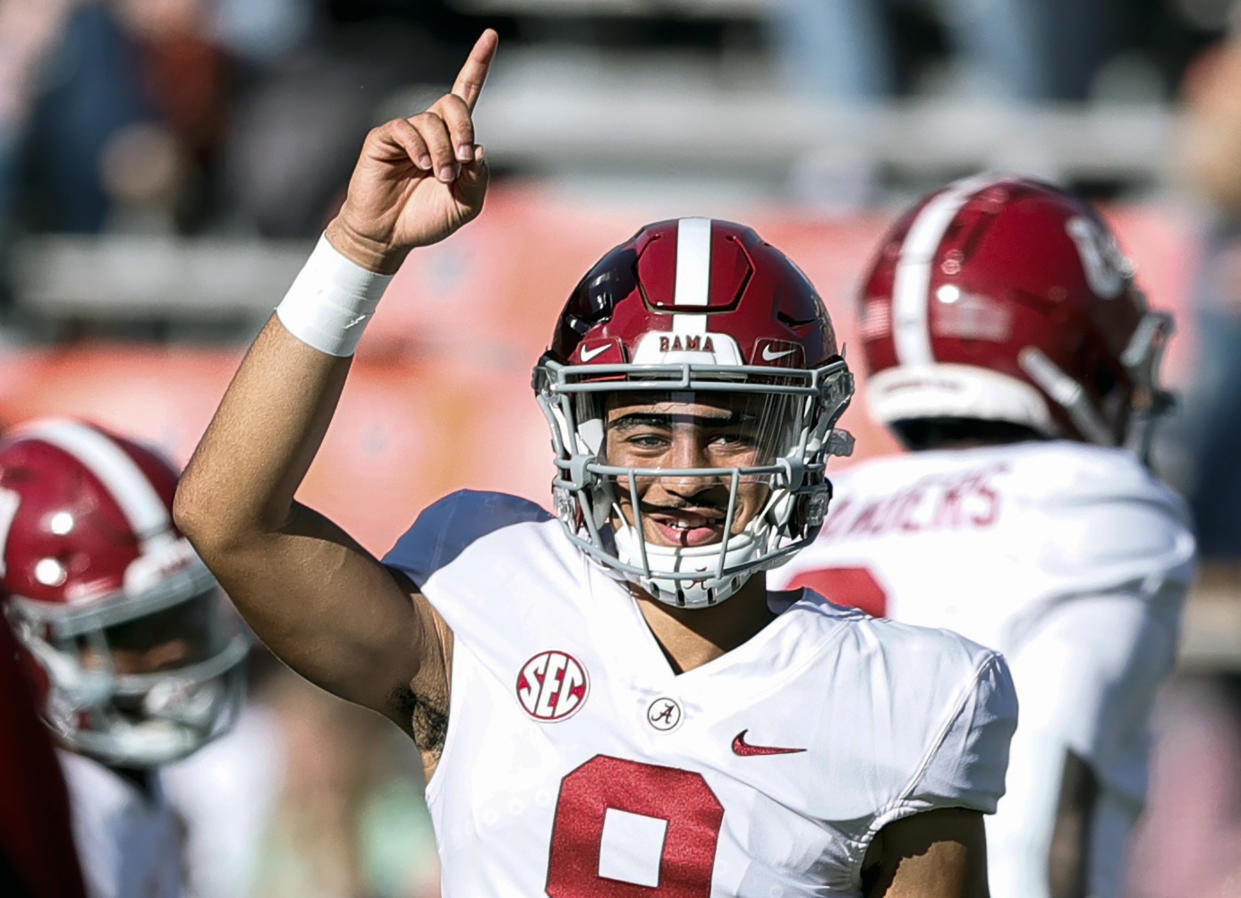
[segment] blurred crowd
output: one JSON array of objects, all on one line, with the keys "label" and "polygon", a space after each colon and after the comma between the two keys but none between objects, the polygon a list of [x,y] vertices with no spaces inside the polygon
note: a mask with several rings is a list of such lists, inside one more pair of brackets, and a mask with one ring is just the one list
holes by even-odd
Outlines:
[{"label": "blurred crowd", "polygon": [[265,235],[304,235],[317,230],[353,159],[353,135],[369,127],[375,106],[395,87],[426,78],[459,47],[461,27],[443,2],[368,2],[357,3],[280,0],[259,4],[221,0],[5,0],[0,7],[0,217],[7,229],[94,233],[107,229],[163,229],[189,234],[233,226]]},{"label": "blurred crowd", "polygon": [[[478,4],[460,0],[0,0],[0,310],[13,301],[6,271],[19,238],[32,234],[227,234],[265,238],[311,238],[338,204],[360,140],[386,101],[403,88],[441,79],[468,46],[482,20]],[[1231,32],[1228,0],[789,0],[755,4],[756,16],[742,19],[678,18],[676,2],[650,21],[625,19],[611,3],[581,0],[579,16],[539,16],[540,4],[513,1],[485,20],[518,45],[655,46],[720,55],[736,44],[759,48],[785,83],[825,100],[875,104],[927,93],[970,101],[981,96],[1023,103],[1146,101],[1182,110],[1167,179],[1179,208],[1190,207],[1201,238],[1191,285],[1195,350],[1178,417],[1161,442],[1173,476],[1191,502],[1206,566],[1204,588],[1220,601],[1241,602],[1241,397],[1232,387],[1241,377],[1241,35]],[[185,804],[200,895],[428,896],[437,894],[435,859],[416,752],[388,723],[310,688],[257,650],[251,661],[251,701],[234,734],[202,751],[193,777],[219,776],[220,794],[248,795],[244,808]],[[1235,669],[1181,676],[1161,709],[1150,809],[1130,893],[1134,897],[1241,894],[1241,683]]]},{"label": "blurred crowd", "polygon": [[[93,233],[105,230],[161,230],[187,234],[229,230],[274,237],[314,235],[337,197],[354,155],[354,136],[372,124],[379,106],[400,87],[432,81],[467,46],[482,18],[470,0],[273,0],[259,4],[230,0],[5,0],[0,6],[0,236],[26,231]],[[537,48],[579,44],[600,50],[659,47],[723,57],[736,46],[755,48],[796,90],[826,99],[865,102],[912,95],[989,96],[1025,102],[1106,99],[1170,100],[1189,61],[1225,28],[1228,5],[1224,0],[1178,0],[1174,3],[1058,0],[784,0],[753,3],[754,16],[712,21],[698,2],[655,4],[649,18],[619,16],[624,5],[598,0],[558,5],[560,14],[539,16],[543,3],[483,4],[501,12],[486,19],[508,37]]]}]

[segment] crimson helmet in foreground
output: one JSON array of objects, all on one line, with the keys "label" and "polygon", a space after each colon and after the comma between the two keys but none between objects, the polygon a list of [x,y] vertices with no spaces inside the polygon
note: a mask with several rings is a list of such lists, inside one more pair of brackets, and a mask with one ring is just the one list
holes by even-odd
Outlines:
[{"label": "crimson helmet in foreground", "polygon": [[[550,425],[557,472],[553,484],[556,511],[572,540],[616,577],[633,582],[663,602],[684,607],[708,606],[732,596],[753,573],[776,566],[816,537],[831,494],[824,470],[827,456],[849,454],[852,438],[834,426],[852,396],[852,377],[839,353],[830,320],[812,284],[790,260],[747,227],[719,220],[689,218],[649,224],[597,262],[574,289],[558,320],[551,345],[535,368],[534,387]],[[605,453],[605,406],[610,402],[655,402],[661,397],[690,402],[714,401],[735,407],[760,408],[761,433],[753,439],[764,447],[745,467],[634,467],[611,463]],[[661,478],[687,478],[716,484],[730,496],[721,510],[721,537],[705,545],[664,546],[645,539],[640,488]],[[739,527],[737,495],[742,482],[761,484],[761,506]]]},{"label": "crimson helmet in foreground", "polygon": [[43,717],[66,747],[109,764],[139,767],[155,765],[187,755],[231,726],[241,697],[241,666],[250,642],[208,570],[173,524],[170,510],[178,475],[168,462],[148,449],[91,425],[69,420],[45,420],[16,428],[0,441],[0,592],[6,613],[29,658]]},{"label": "crimson helmet in foreground", "polygon": [[1010,422],[1044,435],[1117,446],[1125,441],[1135,409],[1154,417],[1171,406],[1171,396],[1157,385],[1157,368],[1171,328],[1170,315],[1150,311],[1108,226],[1088,204],[1058,187],[1025,179],[985,174],[953,183],[921,199],[887,233],[862,285],[860,323],[869,372],[868,393],[874,415],[899,433],[907,422],[959,419]]}]

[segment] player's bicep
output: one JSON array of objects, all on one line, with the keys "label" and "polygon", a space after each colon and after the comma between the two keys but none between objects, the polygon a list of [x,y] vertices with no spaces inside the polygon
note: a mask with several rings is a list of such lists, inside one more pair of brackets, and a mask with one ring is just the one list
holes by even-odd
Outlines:
[{"label": "player's bicep", "polygon": [[962,808],[942,808],[906,817],[885,826],[872,843],[863,871],[865,895],[869,898],[987,898],[986,845],[982,813]]},{"label": "player's bicep", "polygon": [[425,600],[405,588],[384,565],[325,516],[296,503],[284,528],[262,538],[262,544],[221,571],[222,583],[257,635],[293,670],[334,694],[385,714],[408,728],[409,718],[402,719],[401,701],[412,680],[434,680],[443,669],[443,639],[446,629]]},{"label": "player's bicep", "polygon": [[388,698],[388,715],[411,735],[423,756],[424,772],[428,782],[441,756],[447,733],[453,634],[447,623],[421,592],[416,583],[404,572],[394,567],[385,567],[389,574],[408,597],[421,624],[421,630],[425,645],[419,656],[417,670],[408,682],[397,685]]}]

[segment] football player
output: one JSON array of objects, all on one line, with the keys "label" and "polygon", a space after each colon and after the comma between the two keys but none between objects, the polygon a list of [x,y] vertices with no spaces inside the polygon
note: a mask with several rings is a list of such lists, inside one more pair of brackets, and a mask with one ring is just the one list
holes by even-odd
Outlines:
[{"label": "football player", "polygon": [[361,331],[390,275],[412,248],[442,240],[480,212],[488,176],[471,117],[498,39],[489,30],[479,39],[452,89],[426,112],[378,126],[365,141],[342,209],[243,362],[178,489],[176,518],[263,639],[295,670],[339,695],[383,713],[412,735],[423,759],[446,896],[813,895],[972,898],[986,894],[982,817],[999,797],[1016,710],[1009,676],[1000,656],[948,633],[876,621],[807,593],[769,594],[763,572],[806,543],[819,528],[829,497],[824,462],[849,442],[834,426],[853,389],[823,305],[809,282],[787,258],[743,225],[687,218],[650,225],[602,257],[572,292],[535,373],[536,394],[550,425],[555,453],[554,517],[532,502],[501,494],[458,492],[426,509],[382,563],[293,496],[327,429]]},{"label": "football player", "polygon": [[183,883],[182,822],[164,795],[159,766],[187,756],[228,729],[241,697],[241,666],[250,642],[209,571],[172,524],[171,505],[178,473],[165,460],[145,447],[94,426],[73,420],[44,420],[10,430],[0,444],[0,597],[37,686],[39,711],[57,741],[70,795],[74,833],[90,896],[181,896]]},{"label": "football player", "polygon": [[1170,316],[1150,309],[1108,227],[1089,205],[1059,188],[1025,179],[984,175],[954,183],[920,200],[884,236],[860,292],[860,320],[872,412],[913,452],[867,460],[834,477],[833,511],[816,543],[776,575],[782,586],[802,585],[897,621],[948,628],[1005,653],[1021,702],[1021,723],[1013,742],[1007,795],[986,827],[993,895],[997,898],[1117,897],[1121,888],[1125,840],[1142,806],[1146,782],[1147,728],[1153,697],[1172,667],[1182,604],[1194,567],[1195,547],[1182,502],[1147,467],[1151,423],[1172,401],[1157,381],[1157,365],[1171,326]]}]

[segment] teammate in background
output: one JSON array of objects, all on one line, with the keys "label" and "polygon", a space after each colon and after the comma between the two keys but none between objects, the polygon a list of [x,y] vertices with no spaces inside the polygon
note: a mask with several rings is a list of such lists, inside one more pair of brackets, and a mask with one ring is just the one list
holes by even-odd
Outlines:
[{"label": "teammate in background", "polygon": [[420,748],[447,896],[809,895],[974,898],[987,894],[982,819],[999,797],[1016,710],[1008,674],[1000,658],[952,634],[876,621],[808,594],[769,594],[763,573],[813,537],[827,507],[825,460],[848,442],[834,426],[853,389],[821,301],[800,270],[746,227],[703,218],[652,224],[599,260],[572,293],[534,377],[555,445],[554,518],[529,501],[494,493],[457,492],[426,510],[381,564],[323,516],[292,498],[327,429],[360,333],[388,278],[412,248],[441,241],[479,213],[488,177],[470,119],[498,40],[489,30],[479,39],[451,91],[422,114],[388,122],[368,134],[341,211],[242,364],[177,491],[177,519],[267,645],[309,680],[391,718]]},{"label": "teammate in background", "polygon": [[1194,569],[1194,544],[1182,502],[1146,467],[1151,423],[1172,401],[1157,382],[1157,367],[1172,321],[1149,308],[1107,226],[1087,204],[1058,188],[1028,180],[983,176],[953,183],[918,202],[884,237],[861,290],[860,314],[872,411],[913,453],[866,460],[834,478],[833,512],[815,544],[778,573],[783,586],[807,585],[834,599],[901,622],[947,627],[1006,655],[1021,703],[1021,723],[1013,740],[1007,794],[986,829],[994,898],[1115,898],[1121,887],[1126,837],[1141,809],[1146,785],[1147,723],[1155,693],[1172,668],[1183,600]]},{"label": "teammate in background", "polygon": [[40,724],[26,677],[18,662],[19,649],[7,625],[0,619],[0,894],[35,898],[84,898],[82,879],[70,828],[68,798],[64,779],[45,728]]},{"label": "teammate in background", "polygon": [[241,698],[241,666],[250,642],[207,569],[172,524],[171,505],[178,475],[163,458],[128,440],[75,420],[47,420],[10,430],[0,444],[0,595],[37,685],[41,715],[64,750],[59,753],[69,788],[75,840],[91,898],[174,897],[183,893],[182,822],[164,796],[159,766],[186,756],[228,729]]}]

